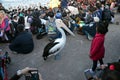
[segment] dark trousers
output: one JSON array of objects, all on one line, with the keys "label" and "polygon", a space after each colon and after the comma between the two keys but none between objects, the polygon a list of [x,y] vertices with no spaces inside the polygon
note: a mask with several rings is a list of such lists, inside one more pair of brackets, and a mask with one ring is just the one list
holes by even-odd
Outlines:
[{"label": "dark trousers", "polygon": [[101,66],[103,63],[103,59],[98,59],[100,60],[93,60],[93,64],[92,69],[94,72],[97,66],[97,62],[99,61]]}]

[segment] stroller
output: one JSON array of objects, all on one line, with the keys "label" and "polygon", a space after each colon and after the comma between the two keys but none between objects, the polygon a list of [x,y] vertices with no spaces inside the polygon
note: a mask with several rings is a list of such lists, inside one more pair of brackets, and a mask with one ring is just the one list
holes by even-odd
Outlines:
[{"label": "stroller", "polygon": [[10,64],[11,60],[11,59],[8,54],[8,52],[5,52],[5,54],[2,54],[2,50],[0,50],[0,80],[8,80],[7,69],[6,69],[8,64]]}]

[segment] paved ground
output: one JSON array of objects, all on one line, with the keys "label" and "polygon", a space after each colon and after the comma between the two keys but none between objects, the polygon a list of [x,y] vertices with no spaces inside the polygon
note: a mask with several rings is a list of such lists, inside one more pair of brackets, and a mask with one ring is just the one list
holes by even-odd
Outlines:
[{"label": "paved ground", "polygon": [[[61,52],[61,58],[57,60],[54,60],[54,57],[49,58],[47,61],[44,61],[42,57],[43,50],[45,46],[48,42],[49,41],[45,38],[38,40],[34,39],[35,44],[35,48],[33,52],[29,54],[25,55],[19,54],[11,54],[11,52],[6,45],[8,45],[9,44],[3,45],[5,44],[1,44],[2,46],[3,51],[9,51],[9,53],[12,59],[12,63],[9,65],[8,70],[8,74],[10,78],[18,69],[21,69],[27,66],[32,67],[36,67],[40,71],[43,78],[43,80],[85,80],[84,73],[83,73],[85,69],[90,68],[91,68],[92,64],[92,62],[89,58],[88,55],[91,42],[92,41],[87,40],[85,36],[79,35],[75,33],[76,35],[75,37],[69,36],[67,36],[67,42],[64,48]],[[105,44],[106,52],[104,60],[105,63],[110,62],[117,61],[120,56],[120,36],[120,25],[112,24],[110,24],[109,29],[109,31],[106,36]],[[117,14],[115,17],[116,18],[115,20],[120,22],[120,15]],[[24,80],[23,78],[20,80]]]}]

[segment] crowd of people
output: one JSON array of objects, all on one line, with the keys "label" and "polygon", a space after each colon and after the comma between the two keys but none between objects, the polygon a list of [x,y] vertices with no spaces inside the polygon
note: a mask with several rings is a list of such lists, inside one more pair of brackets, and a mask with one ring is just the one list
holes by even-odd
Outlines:
[{"label": "crowd of people", "polygon": [[[91,73],[93,73],[94,74],[97,66],[97,62],[99,61],[101,66],[104,65],[103,58],[104,58],[105,50],[104,45],[105,35],[108,31],[108,29],[109,23],[113,23],[114,22],[114,18],[115,8],[119,6],[119,0],[118,1],[114,0],[99,0],[91,0],[88,2],[80,1],[79,3],[76,1],[72,0],[68,2],[68,3],[67,6],[62,7],[63,6],[59,7],[53,9],[45,7],[41,7],[40,5],[40,9],[34,8],[28,8],[27,10],[19,8],[18,9],[14,9],[11,11],[5,9],[2,5],[2,3],[0,3],[0,43],[10,43],[9,48],[12,52],[20,54],[27,54],[31,52],[34,48],[33,34],[34,35],[36,35],[36,38],[39,39],[43,38],[43,36],[47,35],[49,41],[52,41],[56,39],[61,36],[60,32],[58,31],[56,26],[59,24],[60,27],[60,25],[63,26],[68,27],[72,35],[75,32],[73,31],[77,31],[78,34],[86,36],[88,40],[92,40],[90,51],[90,58],[92,59],[93,63],[92,69],[90,69]],[[78,9],[79,14],[72,14],[70,10],[66,8],[68,6],[72,6]],[[113,80],[119,80],[119,78],[113,79],[113,78],[109,76],[107,79],[107,73],[106,72],[108,68],[108,65],[107,68],[103,69],[105,73],[102,74],[106,75],[105,77],[100,79],[103,80],[108,80],[108,79]],[[60,19],[61,24],[60,22],[56,20],[59,19]],[[120,75],[120,71],[116,71],[118,72],[115,74],[119,73]],[[9,79],[12,80],[18,80],[16,79]],[[67,34],[69,33],[65,32],[67,36]]]}]

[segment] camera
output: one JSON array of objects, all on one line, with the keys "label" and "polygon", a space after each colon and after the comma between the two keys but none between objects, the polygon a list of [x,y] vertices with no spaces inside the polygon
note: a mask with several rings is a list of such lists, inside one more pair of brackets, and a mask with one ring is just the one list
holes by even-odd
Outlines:
[{"label": "camera", "polygon": [[39,80],[39,77],[38,70],[30,70],[28,75],[27,73],[25,76],[25,80]]}]

